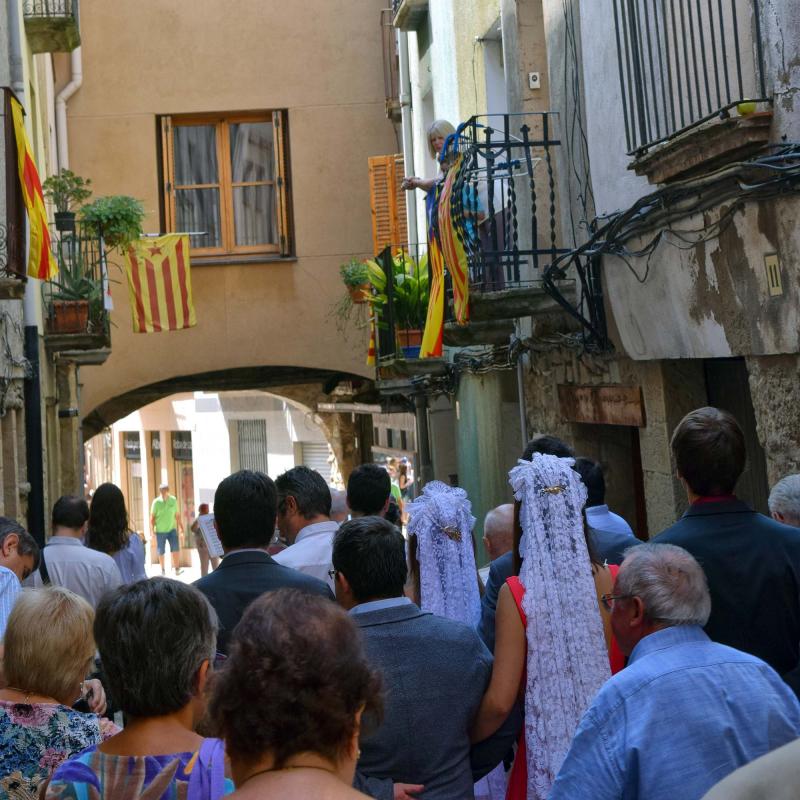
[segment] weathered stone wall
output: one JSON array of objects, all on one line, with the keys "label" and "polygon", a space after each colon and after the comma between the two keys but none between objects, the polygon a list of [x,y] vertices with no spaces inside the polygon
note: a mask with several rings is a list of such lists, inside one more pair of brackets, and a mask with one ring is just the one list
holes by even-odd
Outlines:
[{"label": "weathered stone wall", "polygon": [[749,375],[750,388],[756,419],[758,435],[767,459],[767,474],[770,487],[787,474],[800,472],[800,411],[798,407],[798,389],[800,385],[800,356],[794,354],[790,355],[746,358]]}]

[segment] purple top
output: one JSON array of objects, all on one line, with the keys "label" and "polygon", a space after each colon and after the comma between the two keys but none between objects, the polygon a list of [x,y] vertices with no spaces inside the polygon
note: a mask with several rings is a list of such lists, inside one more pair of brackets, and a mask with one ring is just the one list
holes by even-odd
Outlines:
[{"label": "purple top", "polygon": [[141,539],[137,533],[131,531],[127,546],[111,555],[118,567],[121,575],[123,584],[128,584],[148,578],[145,570],[145,550]]}]

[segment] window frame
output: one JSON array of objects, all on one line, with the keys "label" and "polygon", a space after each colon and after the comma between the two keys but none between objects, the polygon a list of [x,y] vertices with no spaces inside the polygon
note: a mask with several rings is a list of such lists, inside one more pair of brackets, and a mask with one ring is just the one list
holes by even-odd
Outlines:
[{"label": "window frame", "polygon": [[[176,209],[175,192],[179,189],[217,188],[219,192],[220,224],[220,245],[209,247],[191,247],[191,255],[194,260],[246,257],[261,255],[271,258],[292,256],[292,238],[290,229],[287,143],[285,135],[287,116],[285,109],[207,114],[165,115],[160,118],[162,160],[162,197],[166,230],[176,232]],[[174,174],[173,128],[177,127],[208,126],[215,126],[215,139],[218,171],[216,183],[175,186]],[[274,177],[263,181],[233,181],[230,154],[230,126],[236,123],[271,122],[273,127]],[[235,245],[234,188],[253,185],[273,185],[275,189],[276,221],[278,240],[275,244]]]}]

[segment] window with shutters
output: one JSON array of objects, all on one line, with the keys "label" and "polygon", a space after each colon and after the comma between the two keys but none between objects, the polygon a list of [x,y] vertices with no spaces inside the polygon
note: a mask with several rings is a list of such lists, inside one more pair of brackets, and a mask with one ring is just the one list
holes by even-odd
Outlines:
[{"label": "window with shutters", "polygon": [[287,156],[285,139],[286,115],[284,111],[206,116],[168,116],[161,119],[164,185],[163,194],[166,223],[170,231],[190,233],[192,257],[258,254],[291,255],[292,245],[288,207]]},{"label": "window with shutters", "polygon": [[402,154],[369,157],[369,172],[374,254],[380,253],[387,245],[406,245],[408,240],[405,191],[400,188],[404,175],[404,160]]}]

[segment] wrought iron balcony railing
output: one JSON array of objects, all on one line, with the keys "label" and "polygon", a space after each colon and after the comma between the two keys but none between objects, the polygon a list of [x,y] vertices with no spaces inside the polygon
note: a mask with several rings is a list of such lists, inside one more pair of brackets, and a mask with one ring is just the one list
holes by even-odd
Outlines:
[{"label": "wrought iron balcony railing", "polygon": [[[540,280],[542,271],[560,254],[566,252],[558,243],[555,197],[554,150],[560,143],[553,135],[554,115],[548,112],[532,114],[513,114],[477,116],[460,125],[456,133],[445,145],[445,160],[451,163],[455,176],[450,195],[451,220],[455,234],[466,255],[471,290],[487,293],[533,285]],[[445,258],[446,267],[451,273],[454,267]],[[445,230],[438,230],[441,236],[452,235]]]},{"label": "wrought iron balcony railing", "polygon": [[56,52],[70,52],[80,45],[78,0],[26,0],[23,4],[23,15],[27,39],[33,53]]},{"label": "wrought iron balcony railing", "polygon": [[767,102],[764,74],[758,0],[613,0],[617,56],[628,153],[634,154],[667,140],[716,116],[725,116],[741,103]]},{"label": "wrought iron balcony railing", "polygon": [[52,245],[60,270],[53,279],[43,282],[42,291],[46,314],[47,334],[84,337],[84,344],[66,343],[77,349],[91,349],[109,344],[110,323],[104,296],[108,290],[108,280],[105,250],[101,239],[79,227],[72,231],[53,231],[52,236]]}]

